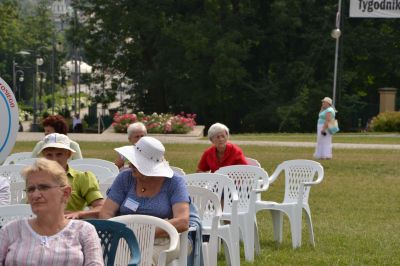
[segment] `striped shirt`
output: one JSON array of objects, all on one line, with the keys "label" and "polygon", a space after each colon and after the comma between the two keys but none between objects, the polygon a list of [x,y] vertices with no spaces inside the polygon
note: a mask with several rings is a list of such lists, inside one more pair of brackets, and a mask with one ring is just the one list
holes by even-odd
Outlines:
[{"label": "striped shirt", "polygon": [[101,245],[95,228],[90,224],[86,222],[78,220],[70,220],[67,226],[55,235],[49,236],[42,236],[36,233],[29,224],[27,219],[11,221],[0,230],[0,265],[22,265],[95,265],[104,265]]}]

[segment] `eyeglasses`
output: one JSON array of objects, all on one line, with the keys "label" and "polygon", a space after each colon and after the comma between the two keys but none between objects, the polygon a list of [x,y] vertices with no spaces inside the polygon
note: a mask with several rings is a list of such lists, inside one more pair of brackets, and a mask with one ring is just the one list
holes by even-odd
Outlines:
[{"label": "eyeglasses", "polygon": [[63,186],[52,186],[45,184],[40,184],[36,186],[31,186],[27,187],[24,191],[28,194],[32,194],[34,193],[36,189],[40,192],[45,192],[49,190],[49,189],[56,188],[65,187]]}]

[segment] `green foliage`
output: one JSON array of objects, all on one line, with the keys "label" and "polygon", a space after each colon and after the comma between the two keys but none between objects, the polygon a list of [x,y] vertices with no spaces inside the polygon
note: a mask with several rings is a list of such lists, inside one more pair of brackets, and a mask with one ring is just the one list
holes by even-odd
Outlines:
[{"label": "green foliage", "polygon": [[400,112],[384,112],[373,118],[371,124],[371,128],[373,131],[384,132],[400,132]]}]

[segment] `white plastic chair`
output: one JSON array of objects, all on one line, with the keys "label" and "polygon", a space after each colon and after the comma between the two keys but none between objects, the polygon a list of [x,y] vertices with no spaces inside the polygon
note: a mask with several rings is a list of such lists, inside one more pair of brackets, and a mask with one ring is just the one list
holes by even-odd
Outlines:
[{"label": "white plastic chair", "polygon": [[33,165],[36,161],[39,158],[27,158],[25,159],[20,160],[16,163],[18,164],[27,166],[29,165]]},{"label": "white plastic chair", "polygon": [[16,204],[27,203],[25,202],[26,198],[26,194],[25,191],[26,185],[25,181],[20,181],[11,183],[10,184],[11,200],[11,204]]},{"label": "white plastic chair", "polygon": [[235,185],[233,181],[228,176],[214,173],[195,173],[184,176],[185,182],[187,186],[195,186],[205,188],[211,190],[218,198],[219,202],[222,202],[222,197],[224,197],[223,202],[223,207],[222,220],[230,220],[230,224],[218,225],[218,237],[224,241],[225,247],[225,253],[226,261],[233,266],[240,265],[239,227],[238,222],[238,208],[239,200]]},{"label": "white plastic chair", "polygon": [[118,175],[120,171],[116,165],[113,162],[101,159],[95,158],[81,158],[83,159],[70,160],[68,164],[75,168],[74,166],[77,165],[81,164],[88,165],[86,164],[93,165],[97,165],[106,168],[112,173],[113,173],[113,176],[117,176]]},{"label": "white plastic chair", "polygon": [[25,181],[21,174],[22,169],[26,167],[26,165],[14,164],[9,164],[11,165],[6,165],[0,166],[0,176],[4,177],[8,180],[10,184],[16,182]]},{"label": "white plastic chair", "polygon": [[14,204],[12,205],[4,205],[0,206],[0,228],[2,227],[9,222],[15,220],[25,218],[32,218],[36,216],[32,213],[31,206],[28,204]]},{"label": "white plastic chair", "polygon": [[[175,227],[171,225],[168,221],[153,216],[143,215],[122,215],[124,216],[119,216],[109,219],[110,220],[120,222],[125,224],[134,232],[137,239],[139,243],[141,254],[141,266],[152,266],[153,249],[155,237],[155,231],[157,227],[158,227],[165,231],[169,236],[170,241],[169,248],[166,250],[161,252],[158,259],[158,266],[162,266],[167,265],[167,254],[173,252],[177,252],[179,245],[179,235]],[[116,259],[116,264],[121,265],[125,265],[128,264],[124,261],[118,261],[118,256]],[[126,248],[121,242],[119,248]]]},{"label": "white plastic chair", "polygon": [[213,266],[217,266],[218,240],[218,227],[221,226],[220,219],[221,219],[222,211],[220,200],[216,194],[210,190],[205,188],[194,186],[188,186],[187,188],[193,203],[197,206],[199,214],[202,224],[202,235],[209,235],[209,241],[202,244],[203,259],[205,265]]},{"label": "white plastic chair", "polygon": [[228,175],[233,180],[239,197],[238,212],[238,219],[241,239],[243,240],[245,253],[245,259],[248,261],[254,261],[254,249],[259,254],[260,250],[258,238],[257,223],[256,219],[255,204],[259,193],[268,189],[269,185],[267,172],[262,168],[256,166],[244,165],[233,165],[220,168],[216,173]]},{"label": "white plastic chair", "polygon": [[[309,160],[291,160],[283,162],[279,165],[268,181],[272,184],[283,171],[285,175],[285,193],[283,202],[279,203],[268,201],[261,201],[256,202],[256,213],[262,210],[270,210],[272,215],[274,231],[274,239],[280,243],[282,242],[283,218],[283,213],[287,214],[290,222],[293,249],[301,246],[302,222],[302,209],[306,211],[306,216],[309,228],[310,238],[310,242],[313,246],[315,245],[313,229],[311,217],[311,213],[308,201],[311,186],[318,184],[323,180],[324,174],[324,170],[320,163]],[[316,175],[317,175],[317,179],[313,181]]]},{"label": "white plastic chair", "polygon": [[115,178],[116,176],[115,174],[110,171],[109,170],[109,169],[98,165],[88,164],[80,164],[72,165],[69,163],[68,165],[72,168],[79,171],[86,172],[92,172],[96,177],[99,183],[99,184],[111,178]]},{"label": "white plastic chair", "polygon": [[178,167],[172,166],[169,167],[173,170],[174,174],[181,176],[185,176],[186,174],[183,169]]},{"label": "white plastic chair", "polygon": [[107,196],[107,192],[108,190],[112,185],[115,179],[116,178],[110,178],[106,180],[100,183],[99,182],[100,191],[104,198],[104,200]]},{"label": "white plastic chair", "polygon": [[8,156],[5,160],[2,165],[4,165],[17,164],[19,160],[27,159],[32,157],[32,153],[30,152],[17,152],[19,153],[14,153]]},{"label": "white plastic chair", "polygon": [[245,157],[247,164],[250,165],[254,166],[261,167],[261,165],[258,161],[258,160],[248,157]]}]

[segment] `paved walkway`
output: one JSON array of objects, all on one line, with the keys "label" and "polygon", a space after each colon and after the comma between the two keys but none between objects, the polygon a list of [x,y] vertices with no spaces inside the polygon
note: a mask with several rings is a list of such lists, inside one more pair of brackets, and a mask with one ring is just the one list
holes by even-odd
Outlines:
[{"label": "paved walkway", "polygon": [[[84,134],[70,133],[68,137],[78,142],[82,141],[97,142],[127,142],[127,136],[124,134],[113,133],[112,131],[106,131],[101,134]],[[162,142],[167,143],[210,144],[208,140],[202,138],[201,132],[194,131],[191,135],[178,135],[150,134],[158,139]],[[232,142],[239,145],[275,146],[294,147],[315,147],[315,142],[289,142],[275,141],[233,140]],[[383,149],[400,150],[400,145],[390,144],[360,144],[338,143],[334,143],[332,147],[339,149]],[[23,132],[19,132],[17,136],[17,141],[40,141],[43,137],[43,133]]]}]

